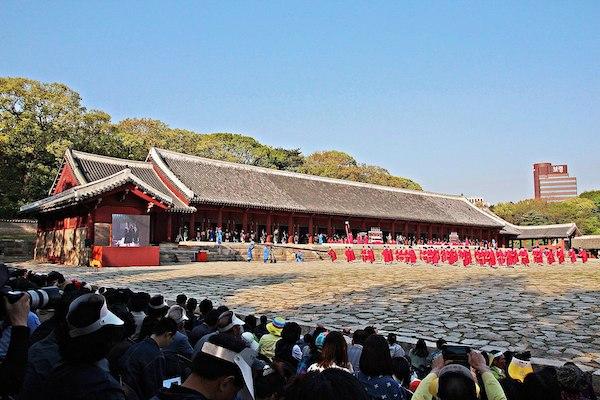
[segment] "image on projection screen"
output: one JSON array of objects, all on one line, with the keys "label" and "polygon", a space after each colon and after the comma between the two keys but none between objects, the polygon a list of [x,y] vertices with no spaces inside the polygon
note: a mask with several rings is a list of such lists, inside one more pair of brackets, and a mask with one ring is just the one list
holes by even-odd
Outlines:
[{"label": "image on projection screen", "polygon": [[112,245],[118,247],[132,247],[149,246],[149,234],[150,216],[145,215],[112,214]]}]

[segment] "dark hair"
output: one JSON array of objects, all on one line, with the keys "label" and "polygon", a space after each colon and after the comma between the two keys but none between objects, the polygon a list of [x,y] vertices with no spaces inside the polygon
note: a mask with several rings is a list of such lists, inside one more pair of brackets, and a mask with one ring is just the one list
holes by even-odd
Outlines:
[{"label": "dark hair", "polygon": [[351,374],[343,370],[335,368],[326,369],[322,372],[312,372],[298,376],[288,388],[285,395],[285,400],[304,400],[308,399],[315,400],[368,400],[369,398],[362,384]]},{"label": "dark hair", "polygon": [[[326,367],[334,363],[341,367],[345,368],[348,364],[347,344],[342,334],[337,331],[327,333],[321,353],[319,364]],[[389,356],[389,349],[388,354]]]},{"label": "dark hair", "polygon": [[410,363],[405,357],[393,357],[392,360],[392,373],[396,378],[404,387],[408,388],[410,383],[411,372],[411,368]]},{"label": "dark hair", "polygon": [[274,395],[278,395],[277,399],[283,394],[286,383],[286,371],[282,364],[266,362],[270,368],[268,373],[265,374],[265,370],[260,371],[258,375],[254,379],[255,399],[265,399],[270,398]]},{"label": "dark hair", "polygon": [[521,398],[529,400],[559,400],[561,391],[557,378],[556,369],[552,367],[544,367],[539,370],[529,374],[525,377],[521,386]]},{"label": "dark hair", "polygon": [[84,363],[94,363],[106,357],[115,344],[119,342],[123,336],[123,326],[106,325],[97,331],[89,334],[71,338],[66,330],[62,331],[62,335],[56,335],[60,353],[65,361]]},{"label": "dark hair", "polygon": [[208,312],[204,320],[207,326],[214,327],[218,324],[217,323],[220,315],[218,310],[214,309],[213,309]]},{"label": "dark hair", "polygon": [[252,314],[250,314],[245,317],[244,322],[244,330],[247,331],[252,332],[256,329],[257,321],[256,317]]},{"label": "dark hair", "polygon": [[47,283],[50,284],[50,283],[55,281],[59,284],[61,284],[65,282],[65,280],[64,275],[57,271],[51,271],[47,276]]},{"label": "dark hair", "polygon": [[155,323],[152,329],[152,334],[157,335],[161,335],[165,333],[170,333],[174,336],[177,331],[177,325],[175,321],[171,318],[163,317]]},{"label": "dark hair", "polygon": [[263,324],[267,324],[268,320],[268,319],[266,315],[262,315],[261,317],[260,315],[260,323]]},{"label": "dark hair", "polygon": [[187,300],[187,296],[184,294],[178,294],[176,298],[176,303],[180,305],[183,304],[185,304]]},{"label": "dark hair", "polygon": [[123,329],[123,334],[122,338],[127,338],[134,334],[136,330],[136,326],[134,318],[132,314],[128,310],[125,306],[119,304],[114,306],[109,307],[109,310],[113,313],[120,319],[124,322]]},{"label": "dark hair", "polygon": [[443,346],[447,343],[445,339],[441,338],[436,341],[436,348],[441,350]]},{"label": "dark hair", "polygon": [[[219,358],[213,356],[199,351],[192,361],[192,373],[210,381],[213,381],[221,377],[232,376],[237,387],[243,387],[244,383],[243,377],[241,371],[237,365]],[[208,341],[213,344],[238,353],[246,348],[246,344],[240,339],[227,334],[219,333],[210,337]]]},{"label": "dark hair", "polygon": [[285,341],[293,345],[297,343],[300,338],[301,332],[301,327],[297,323],[293,322],[287,322],[284,326],[281,333],[281,340]]},{"label": "dark hair", "polygon": [[393,333],[388,333],[387,340],[390,345],[395,344],[397,341],[397,336]]},{"label": "dark hair", "polygon": [[129,300],[129,309],[134,312],[139,312],[146,311],[149,303],[150,297],[149,293],[141,292],[133,294]]},{"label": "dark hair", "polygon": [[382,335],[370,335],[364,345],[359,362],[360,370],[366,375],[371,377],[383,375],[384,376],[391,376],[393,372],[392,360],[388,343]]},{"label": "dark hair", "polygon": [[477,398],[475,382],[462,374],[455,372],[449,372],[444,374],[439,378],[438,389],[438,396],[440,400],[477,400]]},{"label": "dark hair", "polygon": [[210,300],[205,298],[205,299],[202,300],[199,305],[199,309],[200,313],[204,315],[213,310],[213,304]]},{"label": "dark hair", "polygon": [[355,330],[352,337],[353,344],[356,344],[363,345],[367,337],[365,331],[360,329]]},{"label": "dark hair", "polygon": [[222,306],[217,307],[217,309],[216,309],[218,313],[218,315],[220,315],[224,313],[225,312],[229,311],[229,308],[226,306],[222,305]]},{"label": "dark hair", "polygon": [[188,300],[187,298],[186,307],[185,305],[186,310],[193,313],[197,307],[198,306],[198,302],[195,298],[191,297]]},{"label": "dark hair", "polygon": [[413,352],[416,356],[421,357],[426,357],[429,355],[429,351],[426,344],[425,340],[421,338],[420,340],[419,338],[413,350]]},{"label": "dark hair", "polygon": [[371,326],[368,326],[364,328],[365,335],[367,336],[367,337],[371,335],[376,334],[376,330],[375,327]]}]

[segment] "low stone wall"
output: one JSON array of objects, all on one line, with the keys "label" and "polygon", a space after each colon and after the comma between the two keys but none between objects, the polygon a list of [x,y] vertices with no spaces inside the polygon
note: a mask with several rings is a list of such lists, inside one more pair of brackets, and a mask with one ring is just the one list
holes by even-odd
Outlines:
[{"label": "low stone wall", "polygon": [[0,261],[26,261],[32,259],[34,254],[34,241],[25,239],[0,239]]}]

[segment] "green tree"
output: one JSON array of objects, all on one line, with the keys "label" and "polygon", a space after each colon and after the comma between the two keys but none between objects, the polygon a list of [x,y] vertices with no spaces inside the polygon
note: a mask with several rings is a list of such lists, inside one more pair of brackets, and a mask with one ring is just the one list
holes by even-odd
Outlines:
[{"label": "green tree", "polygon": [[24,78],[0,78],[0,155],[2,172],[0,178],[0,217],[14,216],[20,206],[30,201],[44,197],[54,178],[61,163],[65,149],[69,147],[74,147],[103,154],[118,153],[120,146],[107,114],[99,111],[88,111],[82,106],[80,95],[61,83],[44,83]]},{"label": "green tree", "polygon": [[386,169],[376,166],[364,164],[358,164],[356,160],[348,154],[340,151],[331,150],[315,152],[304,159],[304,163],[299,168],[300,172],[321,176],[375,184],[387,186],[417,190],[422,190],[420,185],[409,179],[391,175]]}]

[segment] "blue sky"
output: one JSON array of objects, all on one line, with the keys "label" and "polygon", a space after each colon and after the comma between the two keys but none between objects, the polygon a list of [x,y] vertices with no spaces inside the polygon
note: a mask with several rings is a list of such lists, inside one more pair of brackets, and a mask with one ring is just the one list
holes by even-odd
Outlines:
[{"label": "blue sky", "polygon": [[0,75],[64,82],[81,94],[87,107],[105,110],[117,121],[127,117],[148,117],[163,120],[171,126],[204,132],[234,132],[250,135],[269,145],[300,148],[304,153],[333,148],[349,152],[360,161],[381,165],[395,174],[416,179],[426,190],[481,196],[492,202],[532,197],[532,163],[540,161],[569,164],[571,174],[578,177],[580,191],[600,186],[600,1],[486,2],[397,1],[253,2],[126,2],[122,1],[50,2],[3,1],[0,10]]}]

